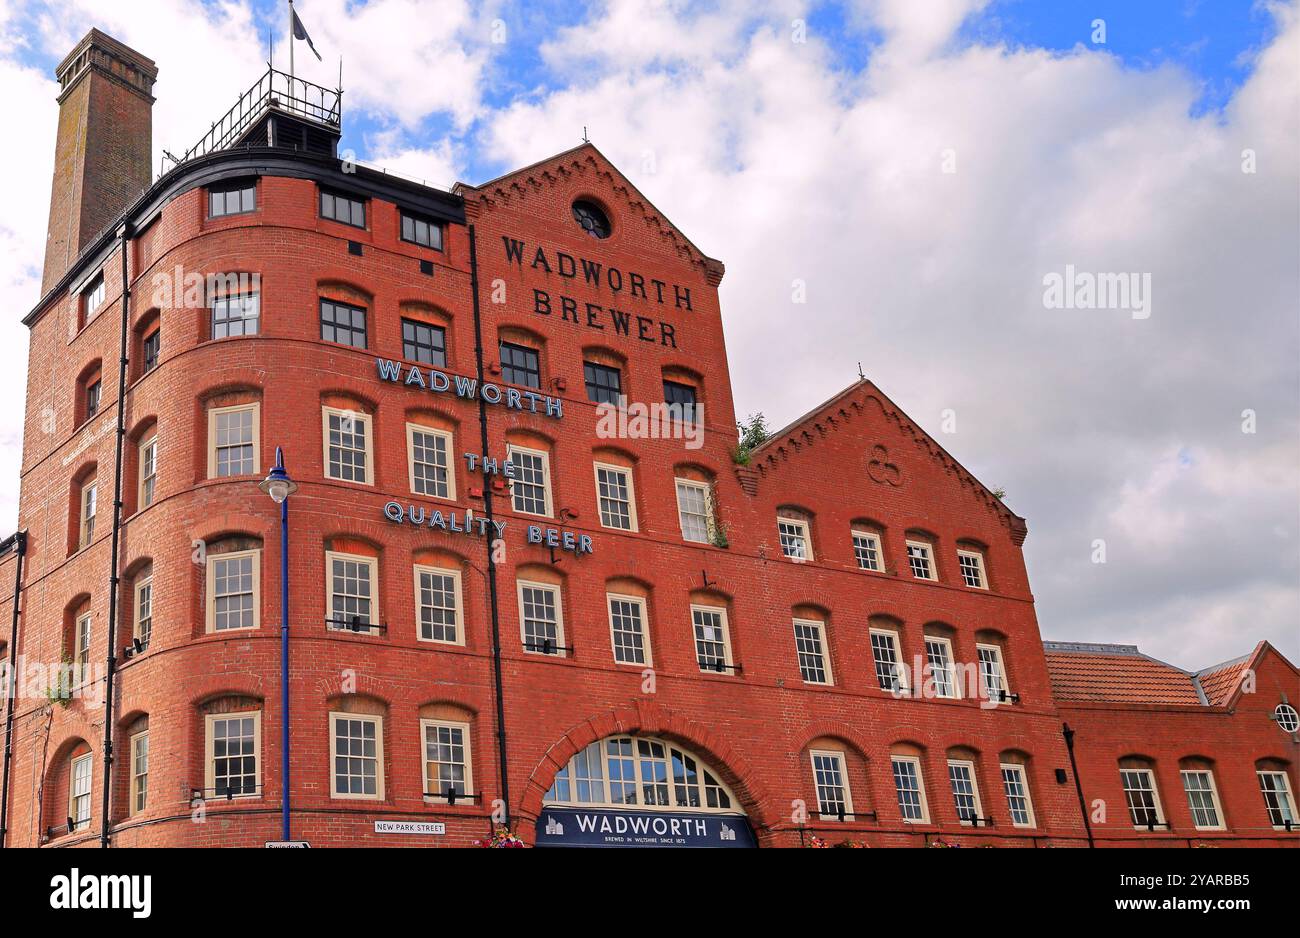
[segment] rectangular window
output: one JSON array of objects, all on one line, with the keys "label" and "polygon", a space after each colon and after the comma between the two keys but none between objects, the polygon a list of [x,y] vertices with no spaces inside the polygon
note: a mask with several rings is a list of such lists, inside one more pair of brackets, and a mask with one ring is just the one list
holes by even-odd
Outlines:
[{"label": "rectangular window", "polygon": [[326,551],[326,570],[328,589],[329,629],[376,634],[378,621],[377,598],[377,558]]},{"label": "rectangular window", "polygon": [[853,812],[843,754],[839,752],[811,750],[810,754],[818,805],[818,810],[821,820],[842,820]]},{"label": "rectangular window", "polygon": [[140,477],[139,492],[139,508],[149,507],[154,501],[156,489],[157,471],[157,435],[152,435],[140,445],[139,454]]},{"label": "rectangular window", "polygon": [[321,340],[363,349],[367,347],[366,309],[335,301],[322,299],[320,305]]},{"label": "rectangular window", "polygon": [[209,410],[209,451],[208,474],[210,478],[216,478],[257,474],[260,470],[259,447],[260,419],[260,404],[255,403]]},{"label": "rectangular window", "polygon": [[147,374],[157,366],[160,355],[160,344],[161,332],[160,328],[155,330],[145,337],[142,344],[142,374]]},{"label": "rectangular window", "polygon": [[1275,771],[1258,771],[1257,775],[1271,825],[1276,829],[1286,829],[1288,825],[1294,826],[1297,820],[1289,784],[1289,780],[1285,772]]},{"label": "rectangular window", "polygon": [[989,700],[1002,701],[1008,689],[1003,664],[1001,650],[998,646],[978,644],[977,651],[982,691]]},{"label": "rectangular window", "polygon": [[880,689],[892,692],[902,692],[907,689],[906,670],[902,667],[897,633],[872,629],[870,635],[875,671]]},{"label": "rectangular window", "polygon": [[94,536],[97,507],[97,483],[94,478],[83,485],[81,492],[80,525],[79,539],[78,543],[79,549],[88,546],[91,542]]},{"label": "rectangular window", "polygon": [[513,446],[507,446],[507,456],[513,464],[514,478],[511,487],[513,508],[517,512],[549,517],[552,513],[549,477],[549,456],[544,452]]},{"label": "rectangular window", "polygon": [[669,412],[676,418],[687,423],[696,423],[702,414],[697,404],[696,390],[693,386],[673,381],[665,380],[663,383],[665,403],[673,407]]},{"label": "rectangular window", "polygon": [[619,405],[621,397],[621,374],[618,368],[584,361],[584,374],[587,396],[591,402]]},{"label": "rectangular window", "polygon": [[691,606],[697,660],[697,664],[702,672],[725,673],[731,664],[727,611],[722,608]]},{"label": "rectangular window", "polygon": [[503,341],[500,345],[502,380],[508,383],[537,389],[541,388],[539,357],[537,350],[523,346]]},{"label": "rectangular window", "polygon": [[320,214],[323,218],[360,228],[366,228],[366,203],[364,199],[340,193],[320,190]]},{"label": "rectangular window", "polygon": [[213,298],[211,305],[211,336],[213,340],[239,336],[256,335],[260,330],[260,296],[257,292],[248,294],[230,295]]},{"label": "rectangular window", "polygon": [[326,407],[323,411],[324,462],[326,478],[368,485],[372,484],[370,451],[371,447],[371,424],[368,416],[354,411],[347,411]]},{"label": "rectangular window", "polygon": [[206,785],[207,793],[218,799],[258,796],[260,787],[260,711],[206,716],[207,732]]},{"label": "rectangular window", "polygon": [[209,216],[213,218],[252,212],[256,209],[256,184],[250,180],[234,184],[209,188]]},{"label": "rectangular window", "polygon": [[936,579],[931,558],[931,549],[929,545],[913,541],[906,541],[907,555],[910,570],[914,578],[930,580]]},{"label": "rectangular window", "polygon": [[600,522],[605,527],[633,531],[637,530],[635,506],[633,496],[631,470],[625,467],[608,465],[597,463],[595,467]]},{"label": "rectangular window", "polygon": [[89,827],[91,816],[91,792],[93,768],[93,755],[88,753],[73,760],[71,767],[68,816],[72,819],[72,831],[82,830]]},{"label": "rectangular window", "polygon": [[79,686],[84,684],[88,681],[90,674],[90,651],[92,615],[88,612],[76,618],[75,625],[73,660],[73,675],[75,683]]},{"label": "rectangular window", "polygon": [[1152,826],[1163,824],[1163,819],[1155,786],[1153,773],[1148,769],[1123,769],[1120,774],[1132,824],[1138,829],[1146,829]]},{"label": "rectangular window", "polygon": [[1212,773],[1207,770],[1186,770],[1181,772],[1184,789],[1187,796],[1195,827],[1199,829],[1222,829],[1221,812]]},{"label": "rectangular window", "polygon": [[421,720],[424,749],[425,781],[425,798],[450,801],[449,792],[460,798],[473,793],[468,724],[461,723]]},{"label": "rectangular window", "polygon": [[97,313],[104,303],[106,296],[106,291],[104,277],[100,273],[82,293],[84,316],[84,321],[89,322]]},{"label": "rectangular window", "polygon": [[614,661],[625,664],[649,664],[649,659],[645,630],[646,608],[644,599],[637,597],[607,594]]},{"label": "rectangular window", "polygon": [[450,433],[415,424],[408,423],[407,427],[410,464],[410,485],[413,492],[441,499],[455,499],[453,464],[450,455],[452,448],[452,437]]},{"label": "rectangular window", "polygon": [[709,543],[713,529],[712,502],[709,485],[679,478],[675,480],[680,524],[683,539],[688,542]]},{"label": "rectangular window", "polygon": [[147,803],[149,736],[146,731],[130,737],[129,744],[131,756],[130,782],[130,813],[137,814],[144,811]]},{"label": "rectangular window", "polygon": [[783,556],[798,561],[812,560],[812,553],[808,533],[808,527],[805,522],[791,519],[778,519],[778,530],[781,549]]},{"label": "rectangular window", "polygon": [[134,638],[138,639],[143,646],[147,646],[150,640],[152,632],[152,576],[142,578],[135,586],[135,605]]},{"label": "rectangular window", "polygon": [[101,380],[96,380],[86,388],[86,418],[87,420],[93,417],[99,412],[102,396],[102,384]]},{"label": "rectangular window", "polygon": [[920,762],[916,757],[904,756],[892,756],[891,762],[897,800],[902,820],[907,823],[928,823],[928,809],[923,789]]},{"label": "rectangular window", "polygon": [[436,223],[404,211],[401,213],[401,240],[441,251],[443,246],[443,236],[442,227]]},{"label": "rectangular window", "polygon": [[521,639],[526,652],[532,653],[565,656],[562,647],[564,643],[559,587],[550,585],[520,581],[518,585],[521,623]]},{"label": "rectangular window", "polygon": [[384,796],[382,723],[381,717],[331,711],[330,716],[333,758],[331,797],[341,799],[357,799],[382,800]]},{"label": "rectangular window", "polygon": [[402,319],[403,356],[406,360],[433,366],[442,367],[446,365],[446,333],[444,328],[409,319]]},{"label": "rectangular window", "polygon": [[869,570],[879,572],[883,571],[881,542],[878,535],[870,532],[854,530],[852,534],[854,553],[856,561],[860,569]]},{"label": "rectangular window", "polygon": [[954,698],[958,696],[953,664],[953,658],[951,644],[947,639],[926,637],[925,644],[927,662],[930,678],[933,683],[935,696],[943,698]]},{"label": "rectangular window", "polygon": [[208,555],[207,564],[207,627],[209,632],[257,628],[259,623],[259,608],[260,550]]},{"label": "rectangular window", "polygon": [[1002,764],[1000,767],[1003,786],[1012,823],[1016,827],[1032,827],[1035,823],[1023,766],[1016,764]]},{"label": "rectangular window", "polygon": [[975,824],[983,815],[977,787],[975,781],[973,764],[968,761],[948,761],[949,779],[957,815],[961,824],[969,826]]},{"label": "rectangular window", "polygon": [[457,571],[421,566],[415,566],[416,602],[420,640],[456,644],[465,644],[461,629],[461,584],[460,575]]},{"label": "rectangular window", "polygon": [[959,568],[964,584],[970,588],[987,589],[982,554],[973,551],[957,550]]},{"label": "rectangular window", "polygon": [[829,664],[825,651],[824,623],[813,620],[793,619],[797,655],[801,677],[805,683],[828,684],[832,683]]}]

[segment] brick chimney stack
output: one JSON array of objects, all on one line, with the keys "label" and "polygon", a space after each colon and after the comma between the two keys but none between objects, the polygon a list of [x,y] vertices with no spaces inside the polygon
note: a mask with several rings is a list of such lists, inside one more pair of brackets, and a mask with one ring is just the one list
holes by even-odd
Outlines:
[{"label": "brick chimney stack", "polygon": [[48,292],[68,270],[84,246],[118,216],[151,182],[153,89],[158,71],[154,62],[96,29],[92,29],[57,67],[56,77],[60,84],[58,126],[50,212],[41,294]]}]

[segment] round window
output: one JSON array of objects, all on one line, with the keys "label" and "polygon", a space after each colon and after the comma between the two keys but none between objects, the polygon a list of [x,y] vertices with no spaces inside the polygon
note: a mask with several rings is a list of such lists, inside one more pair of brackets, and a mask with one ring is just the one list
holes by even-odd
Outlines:
[{"label": "round window", "polygon": [[578,200],[573,203],[572,210],[575,221],[591,236],[600,239],[609,237],[611,228],[609,218],[599,206],[590,201],[584,200]]},{"label": "round window", "polygon": [[1275,708],[1274,715],[1280,728],[1289,733],[1293,733],[1300,729],[1300,716],[1295,707],[1283,702]]}]

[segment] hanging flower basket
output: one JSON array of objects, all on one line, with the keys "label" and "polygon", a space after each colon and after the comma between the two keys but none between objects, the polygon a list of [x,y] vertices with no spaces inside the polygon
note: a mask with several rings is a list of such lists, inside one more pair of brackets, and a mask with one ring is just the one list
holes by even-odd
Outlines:
[{"label": "hanging flower basket", "polygon": [[957,843],[940,839],[935,839],[926,844],[927,848],[959,848],[963,845]]},{"label": "hanging flower basket", "polygon": [[497,826],[489,838],[474,841],[473,846],[483,848],[522,848],[526,846],[523,840],[518,837],[507,828],[503,826]]}]

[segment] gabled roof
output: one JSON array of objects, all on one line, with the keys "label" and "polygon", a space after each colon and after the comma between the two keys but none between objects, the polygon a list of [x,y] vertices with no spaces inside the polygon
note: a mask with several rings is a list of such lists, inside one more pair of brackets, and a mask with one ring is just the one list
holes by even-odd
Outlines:
[{"label": "gabled roof", "polygon": [[726,269],[722,262],[705,254],[674,224],[591,142],[584,143],[518,169],[513,170],[479,185],[457,182],[451,191],[469,203],[490,205],[498,202],[507,203],[559,178],[593,171],[605,181],[608,192],[595,194],[619,199],[627,207],[638,213],[670,242],[679,254],[702,269],[711,285],[718,286]]},{"label": "gabled roof", "polygon": [[970,490],[1008,529],[1014,544],[1022,544],[1027,533],[1026,521],[1007,508],[1000,498],[968,471],[873,383],[864,377],[773,434],[752,452],[750,465],[764,478],[778,475],[793,454],[807,446],[815,446],[818,440],[844,430],[860,416],[865,416],[869,404],[878,406],[885,419],[893,423],[921,449]]}]

